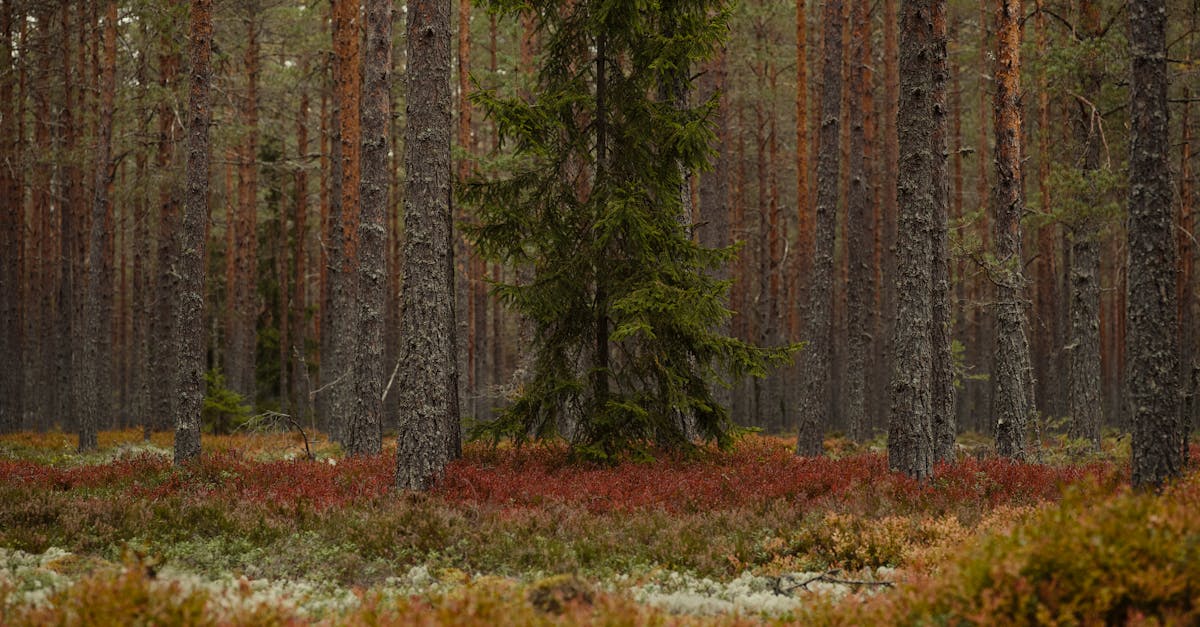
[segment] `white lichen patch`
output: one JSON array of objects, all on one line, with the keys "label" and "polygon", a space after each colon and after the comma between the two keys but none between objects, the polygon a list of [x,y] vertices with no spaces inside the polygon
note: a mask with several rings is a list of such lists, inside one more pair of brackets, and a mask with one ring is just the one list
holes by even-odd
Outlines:
[{"label": "white lichen patch", "polygon": [[[839,598],[853,591],[877,591],[880,587],[861,584],[840,583],[822,573],[795,572],[778,577],[756,576],[747,570],[731,581],[723,582],[672,571],[652,574],[647,581],[629,588],[629,592],[636,601],[674,614],[703,615],[734,614],[773,617],[786,616],[804,604],[811,594]],[[891,569],[882,568],[872,572],[861,573],[852,581],[883,581],[892,573]]]},{"label": "white lichen patch", "polygon": [[9,605],[42,606],[48,604],[50,596],[56,591],[71,584],[70,578],[56,571],[53,567],[56,563],[70,558],[72,554],[54,546],[41,554],[33,554],[18,550],[0,547],[0,589],[6,589],[8,594],[4,601]]},{"label": "white lichen patch", "polygon": [[168,568],[159,574],[159,580],[164,585],[178,584],[176,589],[182,594],[200,591],[206,593],[208,600],[207,610],[216,618],[235,616],[243,612],[265,607],[284,609],[301,616],[316,619],[337,615],[356,608],[360,598],[352,591],[333,584],[323,584],[300,580],[286,580],[249,579],[243,576],[208,579],[192,574]]}]

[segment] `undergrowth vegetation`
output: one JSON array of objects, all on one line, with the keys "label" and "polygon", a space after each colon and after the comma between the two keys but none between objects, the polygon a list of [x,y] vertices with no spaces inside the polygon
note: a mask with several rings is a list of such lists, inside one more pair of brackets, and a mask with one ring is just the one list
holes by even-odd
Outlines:
[{"label": "undergrowth vegetation", "polygon": [[568,465],[566,448],[542,445],[519,448],[470,445],[431,494],[393,493],[394,455],[348,459],[321,437],[309,462],[298,435],[264,434],[207,438],[201,461],[178,469],[169,461],[170,434],[156,434],[145,444],[137,431],[102,433],[100,453],[74,455],[72,436],[56,433],[0,436],[0,624],[92,624],[134,614],[151,623],[413,622],[507,623],[676,621],[681,613],[731,612],[705,621],[790,620],[830,624],[1119,622],[1155,619],[1188,625],[1200,614],[1200,479],[1194,473],[1161,496],[1129,493],[1125,465],[1111,456],[1080,463],[1018,464],[993,458],[961,459],[924,485],[888,471],[884,454],[831,440],[836,457],[798,459],[785,439],[750,435],[728,451],[611,466]]}]

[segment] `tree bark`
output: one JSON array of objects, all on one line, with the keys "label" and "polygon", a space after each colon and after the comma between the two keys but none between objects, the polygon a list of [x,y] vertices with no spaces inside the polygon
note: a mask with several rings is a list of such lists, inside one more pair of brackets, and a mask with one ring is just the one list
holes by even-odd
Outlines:
[{"label": "tree bark", "polygon": [[[155,299],[150,331],[155,338],[175,337],[176,332],[173,328],[173,301],[179,291],[177,236],[181,224],[178,181],[173,174],[177,141],[182,130],[175,114],[174,99],[169,95],[175,92],[181,60],[174,33],[164,33],[159,42],[159,86],[162,91],[157,107],[158,137],[155,165],[162,175],[158,190],[158,215]],[[174,352],[178,346],[170,342],[151,342],[151,359],[152,417],[148,422],[152,431],[170,428],[170,421],[177,411],[172,378],[178,356]],[[181,5],[173,1],[172,11]]]},{"label": "tree bark", "polygon": [[1023,210],[1022,189],[1020,84],[1021,0],[1002,0],[998,15],[994,105],[995,161],[996,181],[992,196],[996,266],[993,270],[997,301],[994,308],[996,313],[995,363],[992,375],[992,410],[995,421],[997,453],[1021,460],[1026,456],[1025,432],[1032,408],[1031,369],[1025,310],[1025,283],[1021,250],[1022,231],[1020,222]]},{"label": "tree bark", "polygon": [[897,122],[900,167],[897,188],[899,224],[896,258],[896,316],[894,336],[893,372],[890,384],[891,410],[889,419],[888,456],[890,468],[922,480],[931,474],[933,465],[932,434],[932,260],[934,139],[934,76],[935,50],[933,17],[935,13],[934,3],[944,0],[910,0],[903,5],[900,20],[900,101]]},{"label": "tree bark", "polygon": [[823,454],[823,434],[828,426],[826,412],[829,395],[830,365],[830,337],[832,330],[832,305],[835,237],[837,214],[840,159],[841,81],[843,38],[842,0],[830,0],[824,5],[823,24],[823,51],[820,144],[818,161],[815,236],[811,270],[807,291],[807,345],[801,353],[799,390],[797,455],[814,456]]},{"label": "tree bark", "polygon": [[[23,192],[16,184],[15,168],[6,163],[0,166],[0,240],[9,243],[0,249],[0,326],[0,352],[10,361],[0,378],[0,433],[14,432],[20,428],[23,411],[25,362],[23,353],[24,343],[23,253],[25,245],[25,216],[23,202]],[[17,104],[16,76],[13,60],[13,7],[11,2],[4,2],[0,9],[0,152],[4,159],[15,159],[19,141],[15,119]]]},{"label": "tree bark", "polygon": [[[1034,343],[1033,341],[1035,373],[1038,383],[1036,390],[1041,412],[1046,415],[1059,415],[1061,393],[1058,374],[1054,366],[1059,345],[1058,312],[1060,306],[1056,286],[1056,222],[1052,220],[1053,210],[1049,178],[1050,174],[1050,90],[1047,84],[1046,71],[1038,73],[1037,86],[1037,123],[1039,212],[1044,216],[1044,223],[1036,230],[1037,244],[1034,268],[1036,289]],[[1038,56],[1044,58],[1047,53],[1046,15],[1043,9],[1044,0],[1036,0],[1036,42]],[[1089,0],[1083,0],[1080,4],[1086,4]]]},{"label": "tree bark", "polygon": [[353,360],[350,352],[357,316],[358,253],[361,131],[359,118],[361,89],[358,0],[336,0],[333,4],[334,69],[337,148],[333,158],[340,175],[335,177],[335,204],[331,208],[331,229],[329,278],[330,286],[329,356],[321,356],[332,367],[328,377],[322,376],[322,386],[328,386],[330,431],[334,438],[344,443],[345,430],[354,408]]},{"label": "tree bark", "polygon": [[871,28],[869,0],[854,0],[852,24],[849,118],[850,134],[848,167],[850,179],[847,202],[847,227],[849,236],[845,250],[849,265],[849,284],[847,288],[848,346],[845,389],[847,409],[846,414],[849,437],[860,443],[867,437],[866,410],[867,405],[868,355],[872,342],[872,317],[874,286],[873,240],[876,227],[872,207],[872,182],[868,171],[866,122],[873,113],[866,105],[872,85],[871,55]]},{"label": "tree bark", "polygon": [[407,126],[405,136],[406,193],[405,198],[406,228],[401,336],[402,374],[400,429],[397,456],[397,488],[409,490],[427,490],[443,474],[446,464],[459,454],[459,420],[454,297],[452,210],[450,205],[451,179],[450,13],[449,3],[432,0],[414,0],[407,10]]},{"label": "tree bark", "polygon": [[391,71],[391,46],[392,0],[368,0],[366,14],[367,37],[364,64],[364,91],[361,104],[361,123],[362,135],[361,220],[359,225],[358,312],[354,367],[355,407],[348,420],[344,439],[347,451],[350,455],[377,454],[382,450],[383,389],[384,385],[383,350],[384,309],[386,302],[386,215],[389,187],[388,163]]},{"label": "tree bark", "polygon": [[256,396],[256,361],[258,304],[257,283],[257,260],[258,130],[258,82],[259,74],[258,11],[257,0],[252,0],[247,7],[247,37],[244,62],[247,83],[240,104],[239,121],[246,129],[238,155],[237,206],[234,243],[234,283],[226,289],[233,300],[232,325],[227,331],[226,374],[228,387],[253,403]]},{"label": "tree bark", "polygon": [[212,0],[191,0],[190,55],[190,93],[187,124],[183,227],[179,232],[179,256],[180,291],[175,301],[175,340],[178,345],[175,387],[179,402],[176,426],[174,459],[177,465],[200,456],[200,417],[203,398],[204,345],[203,338],[205,232],[208,219],[209,160],[210,156],[209,129],[212,117],[210,101],[212,35]]},{"label": "tree bark", "polygon": [[111,330],[113,283],[110,257],[107,264],[104,257],[112,239],[111,187],[113,178],[112,143],[114,99],[116,87],[116,50],[117,8],[115,0],[109,0],[106,6],[104,26],[104,56],[100,81],[100,117],[97,123],[94,196],[92,203],[92,217],[89,240],[89,263],[87,297],[85,303],[85,329],[81,378],[85,387],[80,399],[79,451],[89,451],[97,448],[97,431],[101,420],[109,418],[106,413],[110,408],[111,390],[110,370],[102,365],[110,361],[112,347],[108,337]]},{"label": "tree bark", "polygon": [[[294,175],[294,243],[293,256],[294,270],[291,300],[291,312],[292,344],[284,348],[294,356],[298,351],[301,358],[292,360],[293,394],[289,402],[301,423],[310,418],[308,397],[310,390],[304,384],[308,381],[306,340],[308,336],[306,328],[306,320],[308,285],[307,227],[308,213],[308,169],[302,163]],[[307,159],[308,139],[309,91],[302,89],[296,120],[297,157],[302,160]]]},{"label": "tree bark", "polygon": [[1165,35],[1167,18],[1166,0],[1132,0],[1129,5],[1129,38],[1132,57],[1130,81],[1130,182],[1128,238],[1129,258],[1127,303],[1129,328],[1125,341],[1128,358],[1129,390],[1132,407],[1132,478],[1135,486],[1160,488],[1167,480],[1181,475],[1184,463],[1180,435],[1175,292],[1176,265],[1172,226],[1172,177],[1167,154],[1169,143],[1167,94],[1168,82]]},{"label": "tree bark", "polygon": [[[1100,290],[1099,217],[1086,214],[1075,217],[1071,225],[1070,304],[1071,340],[1068,346],[1071,358],[1068,391],[1071,432],[1074,437],[1087,439],[1093,451],[1100,451],[1101,417]],[[1083,99],[1076,99],[1077,111],[1074,123],[1077,144],[1082,153],[1079,161],[1086,186],[1077,202],[1080,207],[1088,207],[1098,195],[1095,179],[1101,167],[1100,154],[1101,141],[1099,112],[1092,107],[1098,101],[1102,85],[1102,76],[1094,60],[1087,58],[1084,62]],[[1090,0],[1082,0],[1079,5],[1082,36],[1089,40],[1100,36],[1100,6]]]},{"label": "tree bark", "polygon": [[956,432],[954,376],[951,349],[952,316],[950,298],[950,280],[948,247],[949,189],[946,146],[947,124],[947,85],[949,77],[947,46],[947,8],[945,0],[935,0],[932,4],[932,71],[931,98],[933,122],[932,137],[931,191],[932,197],[931,253],[932,257],[931,278],[931,407],[932,463],[953,462]]},{"label": "tree bark", "polygon": [[[808,149],[809,145],[808,128],[807,29],[806,0],[796,0],[796,131],[797,213],[798,217],[795,274],[794,282],[801,283],[808,272],[813,250],[813,224],[814,218],[810,201]],[[793,293],[798,299],[803,297],[803,290],[797,290]],[[793,305],[790,310],[794,311],[799,308]]]}]

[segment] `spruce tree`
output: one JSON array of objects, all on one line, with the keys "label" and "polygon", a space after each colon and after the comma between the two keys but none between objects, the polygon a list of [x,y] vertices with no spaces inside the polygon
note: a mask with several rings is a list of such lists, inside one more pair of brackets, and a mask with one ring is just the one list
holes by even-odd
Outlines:
[{"label": "spruce tree", "polygon": [[672,95],[692,90],[691,66],[712,56],[726,35],[725,8],[718,0],[629,1],[625,0],[581,0],[574,2],[492,0],[493,12],[533,15],[545,49],[534,99],[502,98],[494,92],[476,92],[475,102],[495,121],[503,141],[516,155],[506,176],[471,182],[463,196],[477,214],[467,233],[485,258],[530,268],[524,283],[497,283],[493,289],[506,304],[530,320],[535,330],[533,368],[514,402],[480,432],[495,438],[567,437],[580,458],[614,461],[625,453],[646,454],[650,448],[690,449],[686,425],[692,419],[699,437],[727,447],[735,430],[728,411],[714,399],[713,385],[747,375],[764,376],[768,367],[785,362],[796,347],[760,349],[716,332],[730,314],[724,303],[729,284],[716,278],[715,269],[733,258],[732,248],[708,249],[694,242],[680,190],[688,172],[706,170],[712,150],[716,98],[692,107]]}]

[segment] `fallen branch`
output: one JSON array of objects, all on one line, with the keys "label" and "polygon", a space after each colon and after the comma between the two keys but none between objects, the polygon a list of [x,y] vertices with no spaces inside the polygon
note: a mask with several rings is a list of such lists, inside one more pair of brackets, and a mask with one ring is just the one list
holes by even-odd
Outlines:
[{"label": "fallen branch", "polygon": [[798,583],[785,587],[781,585],[783,577],[778,580],[775,589],[776,594],[785,595],[795,590],[800,589],[808,590],[807,585],[818,582],[852,586],[865,586],[894,587],[894,582],[885,580],[861,580],[840,578],[835,576],[840,573],[840,569],[833,569],[828,571],[812,576]]}]

